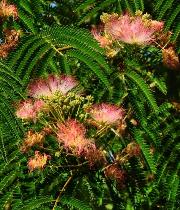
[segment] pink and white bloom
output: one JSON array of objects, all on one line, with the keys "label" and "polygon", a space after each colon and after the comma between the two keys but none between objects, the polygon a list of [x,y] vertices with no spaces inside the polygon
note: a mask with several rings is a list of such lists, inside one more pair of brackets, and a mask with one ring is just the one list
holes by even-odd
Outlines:
[{"label": "pink and white bloom", "polygon": [[11,5],[7,4],[6,0],[2,0],[0,4],[0,16],[6,17],[13,16],[16,20],[18,16],[18,14],[17,7],[15,5]]},{"label": "pink and white bloom", "polygon": [[66,149],[71,151],[72,152],[76,155],[80,156],[84,156],[87,154],[88,150],[95,150],[96,148],[94,143],[85,137],[86,130],[83,124],[74,119],[70,119],[63,123],[58,124],[57,137],[59,142],[63,144]]},{"label": "pink and white bloom", "polygon": [[46,153],[41,154],[39,151],[35,151],[35,155],[34,157],[29,159],[28,163],[28,167],[30,171],[31,172],[36,169],[43,169],[46,164],[48,160],[49,159],[51,158],[50,155],[44,154]]},{"label": "pink and white bloom", "polygon": [[100,124],[115,125],[119,123],[119,122],[123,120],[124,114],[124,110],[122,108],[115,105],[103,103],[101,104],[96,104],[91,107],[89,111],[88,111],[92,119],[96,121],[95,122]]},{"label": "pink and white bloom", "polygon": [[94,37],[99,43],[102,48],[104,48],[112,44],[112,40],[109,39],[105,36],[103,36],[102,37],[101,32],[105,29],[101,26],[97,27],[93,27],[91,30],[91,32]]},{"label": "pink and white bloom", "polygon": [[35,121],[39,112],[41,111],[45,104],[42,100],[32,101],[34,100],[29,99],[24,101],[23,102],[22,100],[18,106],[18,108],[16,112],[16,116],[19,118],[23,119],[24,120],[33,120]]},{"label": "pink and white bloom", "polygon": [[136,44],[140,45],[149,44],[155,39],[155,33],[159,31],[163,28],[163,23],[161,22],[156,21],[152,22],[153,21],[148,20],[148,24],[143,20],[141,16],[131,16],[128,14],[124,14],[126,15],[122,15],[119,17],[112,16],[105,24],[105,33],[106,33],[112,37],[112,39],[130,44]]},{"label": "pink and white bloom", "polygon": [[34,81],[30,84],[28,88],[28,92],[29,96],[36,98],[46,97],[50,97],[57,92],[59,92],[64,95],[65,95],[71,90],[78,85],[78,83],[75,79],[74,77],[70,76],[61,75],[61,76],[50,75],[47,79],[39,79]]}]

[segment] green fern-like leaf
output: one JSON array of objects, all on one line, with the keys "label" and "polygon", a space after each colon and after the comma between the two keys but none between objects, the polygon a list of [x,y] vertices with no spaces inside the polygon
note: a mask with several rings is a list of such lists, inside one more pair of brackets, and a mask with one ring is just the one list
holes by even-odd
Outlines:
[{"label": "green fern-like leaf", "polygon": [[145,142],[140,133],[142,132],[137,130],[134,133],[134,135],[135,139],[140,146],[143,154],[145,158],[145,159],[147,162],[149,167],[152,172],[152,173],[156,173],[156,165],[151,154],[150,155],[150,150],[148,145]]},{"label": "green fern-like leaf", "polygon": [[152,108],[152,110],[155,110],[153,111],[158,112],[158,107],[154,97],[151,92],[149,88],[142,78],[136,73],[132,71],[129,71],[125,73],[125,77],[126,76],[136,84],[144,94],[147,100],[148,104],[150,104]]},{"label": "green fern-like leaf", "polygon": [[70,207],[74,207],[75,209],[82,210],[92,210],[92,208],[85,203],[75,198],[71,197],[63,196],[61,200],[62,203],[69,206]]}]

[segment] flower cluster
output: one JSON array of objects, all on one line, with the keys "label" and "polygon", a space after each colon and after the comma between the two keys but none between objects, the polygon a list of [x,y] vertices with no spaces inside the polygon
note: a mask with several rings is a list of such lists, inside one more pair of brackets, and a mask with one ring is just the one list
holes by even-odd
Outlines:
[{"label": "flower cluster", "polygon": [[113,165],[109,165],[105,168],[104,173],[107,178],[114,180],[116,180],[119,186],[122,188],[124,187],[124,185],[126,177],[126,172],[118,167],[116,164],[111,164]]},{"label": "flower cluster", "polygon": [[96,104],[92,106],[89,110],[89,113],[92,119],[98,124],[104,125],[102,124],[111,125],[116,125],[122,121],[124,117],[124,110],[122,108],[115,105],[104,103],[100,104]]},{"label": "flower cluster", "polygon": [[[37,79],[29,84],[27,90],[29,99],[22,101],[18,104],[16,113],[17,117],[27,121],[32,121],[36,124],[39,124],[38,128],[38,132],[31,130],[28,131],[20,148],[22,152],[28,152],[35,146],[45,150],[44,145],[46,145],[46,138],[48,134],[53,135],[58,143],[59,149],[63,149],[63,153],[65,153],[87,161],[90,167],[103,167],[108,165],[108,161],[107,161],[104,149],[96,145],[96,139],[99,133],[106,135],[107,131],[112,128],[114,133],[116,128],[118,133],[120,127],[125,124],[124,120],[125,116],[125,112],[122,107],[112,104],[107,103],[93,104],[93,100],[92,96],[83,96],[78,92],[72,91],[78,84],[74,77],[62,75],[57,76],[51,75],[44,79]],[[41,169],[45,166],[49,156],[45,154],[42,155],[36,151],[35,156],[28,161],[28,167],[30,171],[37,169]],[[88,130],[91,129],[98,133],[95,135]],[[39,131],[40,127],[42,131]]]},{"label": "flower cluster", "polygon": [[19,39],[20,33],[19,31],[6,29],[5,31],[4,29],[5,38],[5,42],[0,45],[0,57],[4,58],[7,57],[7,56],[12,49],[17,45]]},{"label": "flower cluster", "polygon": [[100,45],[104,47],[108,46],[110,43],[118,41],[121,42],[129,44],[146,45],[152,43],[155,39],[155,34],[163,30],[163,22],[161,22],[149,19],[146,15],[142,15],[142,13],[132,16],[131,15],[127,13],[123,15],[114,14],[110,15],[105,13],[101,16],[101,20],[103,21],[104,25],[104,36],[103,36],[99,34],[97,29],[92,29],[92,33],[97,41],[99,41]]},{"label": "flower cluster", "polygon": [[2,0],[0,4],[0,16],[3,17],[7,17],[11,16],[16,19],[17,19],[18,15],[17,7],[15,5],[11,5],[7,4],[6,0]]},{"label": "flower cluster", "polygon": [[66,121],[66,122],[58,124],[57,138],[60,143],[63,143],[64,148],[65,148],[70,151],[74,154],[80,157],[83,157],[89,161],[90,165],[94,165],[94,163],[101,160],[103,161],[104,158],[102,154],[96,147],[95,143],[91,140],[86,138],[85,133],[86,135],[86,130],[83,124],[74,119],[70,119]]},{"label": "flower cluster", "polygon": [[36,121],[37,117],[38,117],[38,113],[42,110],[45,104],[42,100],[38,100],[34,101],[32,99],[28,99],[24,101],[19,102],[18,108],[16,112],[16,116],[19,118],[20,118],[24,120],[31,120]]},{"label": "flower cluster", "polygon": [[95,39],[99,42],[101,47],[103,47],[103,48],[111,45],[112,44],[112,40],[111,40],[107,37],[102,35],[103,30],[104,32],[104,28],[102,25],[98,27],[93,27],[91,31],[91,32]]},{"label": "flower cluster", "polygon": [[40,79],[36,80],[29,84],[28,91],[29,96],[33,97],[34,98],[49,97],[53,96],[56,92],[60,92],[63,95],[65,95],[71,90],[78,85],[78,84],[74,77],[62,75],[60,76],[51,75],[47,77],[49,78],[44,79]]},{"label": "flower cluster", "polygon": [[41,133],[35,132],[34,133],[31,129],[30,131],[28,131],[25,139],[22,146],[21,147],[21,151],[24,152],[28,151],[31,147],[37,144],[41,145],[43,143],[45,136],[45,132],[39,132]]},{"label": "flower cluster", "polygon": [[48,160],[49,159],[51,158],[50,155],[44,154],[46,153],[42,154],[38,151],[35,151],[35,155],[34,157],[29,159],[28,163],[28,167],[30,171],[31,172],[36,169],[43,169],[46,164]]},{"label": "flower cluster", "polygon": [[174,47],[169,47],[166,49],[162,49],[163,63],[166,66],[171,69],[180,69],[180,62],[178,56],[173,48]]},{"label": "flower cluster", "polygon": [[48,97],[53,97],[56,92],[59,92],[64,95],[68,93],[71,90],[78,84],[74,77],[70,76],[61,75],[61,76],[50,75],[47,79],[39,79],[32,82],[28,87],[28,96],[32,97],[34,99],[28,99],[19,103],[18,108],[16,112],[17,117],[22,119],[25,120],[31,120],[36,121],[38,117],[38,113],[46,106],[46,104],[44,100],[39,98]]},{"label": "flower cluster", "polygon": [[136,157],[140,156],[141,152],[140,146],[135,142],[132,142],[128,144],[127,147],[122,150],[121,153],[116,156],[116,161],[120,164],[122,164],[128,161],[130,158],[135,157]]}]

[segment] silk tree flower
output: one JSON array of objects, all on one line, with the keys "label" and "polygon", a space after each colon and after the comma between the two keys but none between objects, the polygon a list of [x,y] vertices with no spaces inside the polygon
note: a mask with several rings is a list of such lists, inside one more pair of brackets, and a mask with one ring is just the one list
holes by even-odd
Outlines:
[{"label": "silk tree flower", "polygon": [[22,145],[20,150],[23,152],[25,152],[29,150],[32,146],[37,145],[35,144],[41,145],[43,144],[44,138],[46,133],[44,131],[37,133],[39,132],[34,132],[31,130],[27,132],[25,139]]},{"label": "silk tree flower", "polygon": [[91,118],[98,124],[116,125],[123,120],[124,114],[124,110],[122,108],[115,105],[104,103],[100,104],[96,104],[91,107],[88,111],[90,115]]},{"label": "silk tree flower", "polygon": [[150,20],[146,21],[140,16],[130,16],[129,14],[125,14],[118,17],[119,16],[112,15],[112,18],[110,17],[106,20],[105,25],[105,33],[109,35],[114,40],[120,41],[125,43],[132,44],[145,45],[149,44],[154,41],[155,37],[155,33],[160,31],[161,29],[162,31],[163,26],[162,22],[154,21]]},{"label": "silk tree flower", "polygon": [[104,172],[105,176],[109,179],[116,180],[116,181],[120,188],[124,188],[125,187],[126,173],[125,171],[119,168],[116,164],[111,164],[113,165],[109,165],[105,168]]},{"label": "silk tree flower", "polygon": [[38,100],[34,101],[30,99],[24,101],[22,101],[19,103],[18,108],[16,112],[16,116],[19,118],[23,119],[24,120],[31,120],[36,121],[38,113],[41,111],[45,104],[42,100]]},{"label": "silk tree flower", "polygon": [[51,157],[51,156],[44,153],[42,155],[39,151],[35,151],[35,155],[34,157],[29,159],[28,164],[27,164],[30,171],[31,172],[35,170],[36,169],[43,169],[44,167],[47,163],[48,159],[52,158]]},{"label": "silk tree flower", "polygon": [[180,69],[180,62],[178,56],[173,48],[174,47],[169,47],[166,49],[162,49],[162,53],[163,63],[164,65],[171,69],[177,70]]},{"label": "silk tree flower", "polygon": [[102,48],[104,48],[112,44],[112,40],[109,39],[105,36],[101,35],[102,31],[103,33],[104,28],[101,26],[97,27],[93,27],[91,30],[91,32],[94,37],[99,43]]},{"label": "silk tree flower", "polygon": [[95,145],[91,140],[86,138],[85,136],[86,132],[86,130],[83,124],[74,119],[70,119],[63,123],[58,124],[57,138],[59,142],[59,143],[63,143],[64,148],[67,150],[71,151],[73,154],[79,156],[77,157],[82,157],[88,160],[90,166],[92,166],[96,164],[101,164],[101,165],[106,163],[106,160],[103,153],[98,149],[97,149]]},{"label": "silk tree flower", "polygon": [[90,140],[85,137],[86,131],[86,130],[83,124],[74,119],[70,119],[63,123],[58,124],[58,129],[57,133],[58,141],[63,144],[66,149],[71,151],[77,155],[80,156],[83,154],[85,154],[90,148],[90,150],[94,150],[95,149],[95,145]]},{"label": "silk tree flower", "polygon": [[28,91],[29,96],[36,98],[46,97],[50,97],[57,92],[59,92],[64,95],[65,95],[71,90],[78,85],[78,83],[75,79],[74,77],[70,76],[61,75],[61,76],[50,75],[47,79],[40,79],[36,80],[29,84]]},{"label": "silk tree flower", "polygon": [[17,9],[15,5],[11,5],[7,4],[6,0],[2,0],[0,4],[0,16],[5,17],[13,16],[16,20],[18,16],[18,12]]}]

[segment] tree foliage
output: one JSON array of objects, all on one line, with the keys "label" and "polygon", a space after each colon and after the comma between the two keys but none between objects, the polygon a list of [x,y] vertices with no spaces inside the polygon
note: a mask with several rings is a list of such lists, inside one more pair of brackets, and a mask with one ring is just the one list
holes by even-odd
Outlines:
[{"label": "tree foliage", "polygon": [[[179,79],[179,69],[172,69],[168,66],[163,65],[163,51],[166,47],[173,48],[173,55],[177,60],[180,49],[179,35],[180,31],[180,5],[178,0],[159,0],[155,1],[135,0],[88,0],[84,1],[78,0],[66,1],[22,0],[7,1],[7,5],[16,5],[18,12],[18,18],[14,17],[14,12],[8,18],[0,7],[1,30],[0,63],[0,209],[26,210],[33,209],[51,209],[55,210],[62,209],[127,209],[178,209],[179,183],[179,172],[178,155],[180,146],[178,140],[180,134],[178,130],[179,124],[179,94],[177,86]],[[91,96],[96,104],[107,103],[122,107],[125,113],[124,122],[126,129],[104,127],[98,128],[87,123],[88,135],[95,139],[97,146],[103,153],[108,163],[102,166],[89,166],[83,158],[79,158],[74,155],[68,155],[63,147],[58,147],[54,134],[47,136],[47,141],[44,147],[33,146],[27,153],[22,153],[21,148],[29,130],[39,131],[42,125],[22,121],[16,115],[17,108],[19,102],[30,98],[28,94],[28,85],[37,78],[47,78],[50,75],[73,75],[79,82],[77,89],[82,97]],[[165,46],[149,45],[140,47],[128,44],[121,46],[115,56],[109,56],[106,48],[101,47],[92,35],[91,30],[93,26],[99,24],[102,13],[114,13],[123,14],[128,11],[132,16],[139,10],[151,14],[153,19],[164,22],[164,31],[169,39]],[[37,149],[49,153],[52,157],[48,164],[41,170],[28,171],[27,163]],[[120,184],[114,175],[108,176],[106,170],[118,166],[123,173],[124,180]],[[76,117],[82,123],[85,118],[80,118],[81,103],[78,108],[74,105],[71,116]],[[130,157],[128,151],[129,145],[136,145],[141,152],[136,155]],[[9,45],[9,40],[15,40],[13,46]],[[65,112],[64,116],[68,119],[70,115]],[[116,174],[115,168],[112,173]],[[14,31],[18,31],[14,36]]]}]

